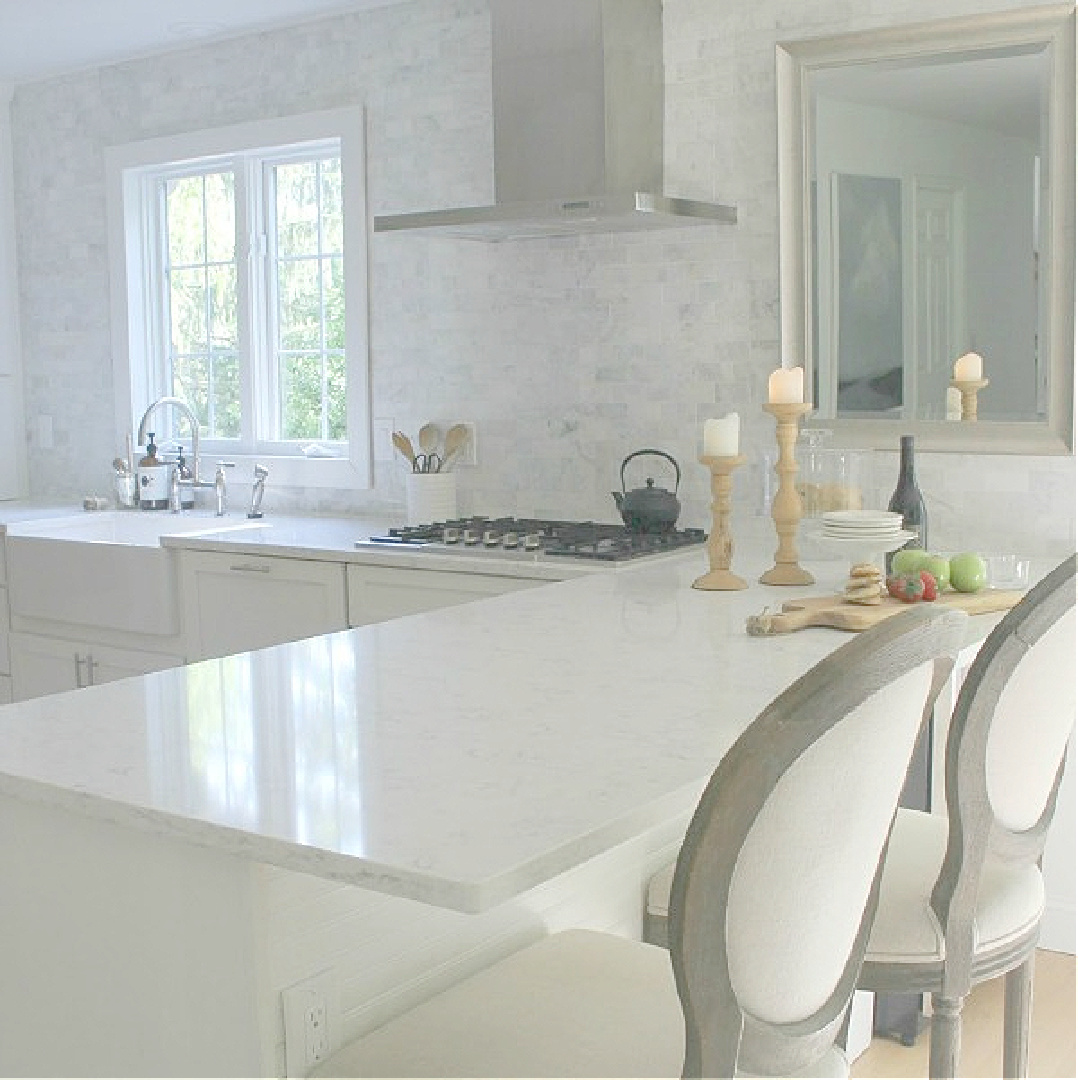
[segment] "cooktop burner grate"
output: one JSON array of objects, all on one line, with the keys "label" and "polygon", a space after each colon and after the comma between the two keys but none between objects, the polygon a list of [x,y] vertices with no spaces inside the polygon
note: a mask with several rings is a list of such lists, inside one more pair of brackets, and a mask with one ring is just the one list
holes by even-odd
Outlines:
[{"label": "cooktop burner grate", "polygon": [[428,524],[392,527],[386,536],[372,537],[370,542],[420,546],[437,545],[439,550],[456,549],[472,551],[492,550],[529,552],[548,556],[620,561],[704,543],[708,536],[700,529],[669,530],[661,533],[637,533],[623,526],[590,521],[566,521],[510,517],[492,518],[475,516]]}]

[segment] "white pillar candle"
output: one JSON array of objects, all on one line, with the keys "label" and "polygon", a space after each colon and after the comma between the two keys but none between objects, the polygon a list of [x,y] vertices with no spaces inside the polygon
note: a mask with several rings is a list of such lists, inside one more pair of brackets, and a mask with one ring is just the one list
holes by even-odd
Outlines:
[{"label": "white pillar candle", "polygon": [[720,419],[710,419],[705,422],[704,433],[704,452],[706,456],[725,457],[733,457],[739,454],[739,431],[740,421],[738,413],[732,412]]},{"label": "white pillar candle", "polygon": [[768,400],[770,404],[789,403],[804,403],[804,369],[800,366],[792,368],[779,368],[770,375],[768,383]]},{"label": "white pillar candle", "polygon": [[956,387],[948,387],[946,391],[946,396],[945,417],[947,421],[956,421],[961,420],[961,393]]},{"label": "white pillar candle", "polygon": [[954,366],[954,381],[976,381],[983,379],[983,358],[975,352],[969,352],[958,358]]}]

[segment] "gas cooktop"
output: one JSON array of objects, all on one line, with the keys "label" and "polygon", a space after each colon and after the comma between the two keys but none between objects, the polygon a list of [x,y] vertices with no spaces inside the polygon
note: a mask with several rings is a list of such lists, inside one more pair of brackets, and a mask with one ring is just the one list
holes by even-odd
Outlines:
[{"label": "gas cooktop", "polygon": [[441,552],[484,553],[510,555],[526,558],[555,557],[617,562],[657,554],[704,543],[708,537],[702,529],[674,529],[659,533],[639,533],[622,526],[589,521],[581,522],[509,517],[491,518],[477,516],[436,523],[390,528],[387,534],[357,541],[357,547],[374,546],[435,550]]}]

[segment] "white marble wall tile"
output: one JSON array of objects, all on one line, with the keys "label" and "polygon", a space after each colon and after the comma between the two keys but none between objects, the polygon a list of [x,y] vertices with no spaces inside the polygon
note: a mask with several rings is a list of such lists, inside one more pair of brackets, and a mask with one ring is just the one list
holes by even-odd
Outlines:
[{"label": "white marble wall tile", "polygon": [[[380,234],[372,239],[371,345],[374,414],[410,431],[429,418],[477,422],[479,467],[459,471],[461,511],[616,518],[611,492],[625,454],[652,445],[673,454],[682,465],[682,524],[709,524],[708,477],[696,461],[703,420],[735,408],[743,415],[743,447],[750,460],[735,478],[735,503],[743,516],[763,512],[763,453],[774,446],[773,423],[761,410],[767,375],[779,362],[778,263],[774,46],[780,40],[980,11],[982,0],[762,0],[751,5],[665,0],[667,189],[673,194],[736,203],[740,221],[688,231],[486,245]],[[365,101],[369,109],[371,210],[386,213],[488,202],[493,195],[487,0],[418,0],[19,87],[13,102],[23,364],[29,415],[53,418],[54,447],[29,446],[32,493],[72,497],[107,487],[109,463],[118,449],[113,425],[102,153],[109,144],[267,116]],[[922,480],[940,539],[990,530],[1002,545],[1074,544],[1074,459],[922,455]],[[403,503],[402,462],[378,462],[375,491],[364,493],[268,489],[266,509],[349,512]],[[882,454],[878,471],[889,494],[892,455]]]}]

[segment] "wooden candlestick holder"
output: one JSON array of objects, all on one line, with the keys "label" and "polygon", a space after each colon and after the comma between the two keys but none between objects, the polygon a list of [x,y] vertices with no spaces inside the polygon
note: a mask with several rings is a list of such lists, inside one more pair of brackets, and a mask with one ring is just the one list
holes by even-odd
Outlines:
[{"label": "wooden candlestick holder", "polygon": [[779,453],[775,468],[779,478],[779,486],[772,503],[772,514],[779,543],[775,556],[775,565],[759,578],[762,583],[774,585],[800,585],[813,583],[815,579],[811,573],[799,566],[795,540],[799,522],[802,516],[802,502],[796,486],[798,467],[795,451],[799,422],[813,407],[811,403],[766,403],[762,408],[776,418],[776,436]]},{"label": "wooden candlestick holder", "polygon": [[713,523],[708,542],[709,572],[696,579],[692,587],[703,590],[726,591],[745,589],[748,585],[745,580],[730,571],[733,551],[733,542],[729,532],[729,525],[733,471],[745,462],[745,456],[722,456],[704,455],[699,459],[711,472],[712,511]]},{"label": "wooden candlestick holder", "polygon": [[952,379],[950,386],[960,391],[961,398],[961,420],[967,422],[977,422],[978,404],[978,393],[989,384],[989,379],[982,378],[974,380],[960,380]]}]

